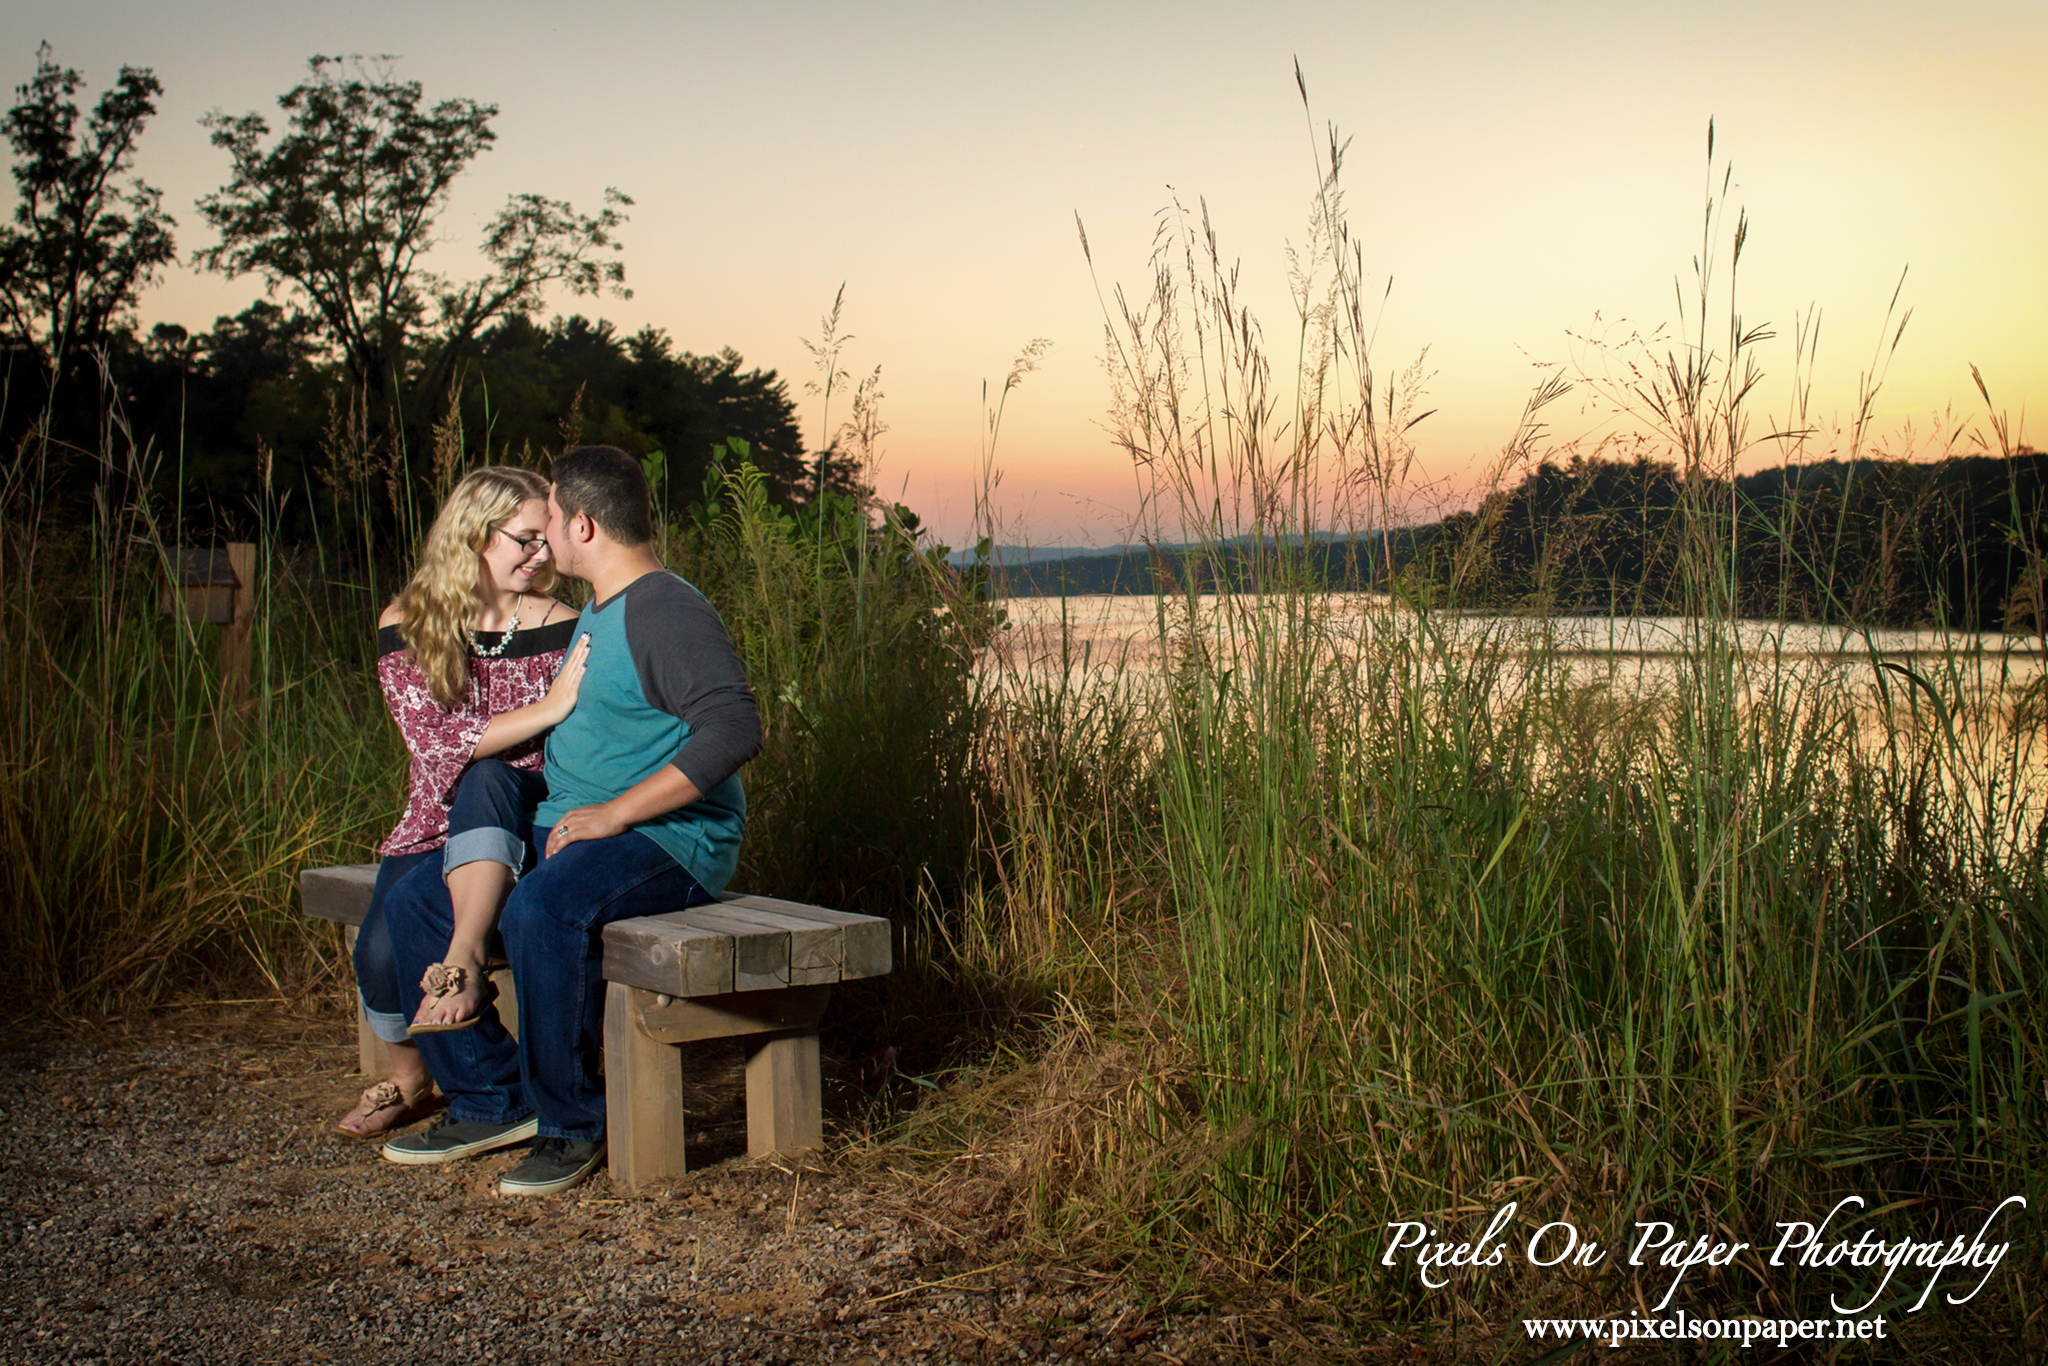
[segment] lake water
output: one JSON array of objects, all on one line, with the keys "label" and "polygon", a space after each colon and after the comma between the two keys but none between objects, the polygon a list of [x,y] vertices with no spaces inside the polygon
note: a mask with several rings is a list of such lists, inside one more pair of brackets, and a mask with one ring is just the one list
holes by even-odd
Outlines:
[{"label": "lake water", "polygon": [[[1731,641],[1746,659],[1761,663],[1821,662],[1869,668],[1880,659],[1915,667],[1931,663],[1968,668],[2009,687],[2023,687],[2042,672],[2042,638],[1991,632],[1972,633],[1898,629],[1860,629],[1744,619],[1734,624]],[[1156,666],[1161,604],[1151,596],[1014,597],[1003,602],[1011,627],[997,650],[1005,663],[1027,668]],[[1695,625],[1681,617],[1525,617],[1446,613],[1432,619],[1431,626],[1453,650],[1491,644],[1517,652],[1539,652],[1575,663],[1610,665],[1625,673],[1631,664],[1655,664],[1683,656]],[[1364,644],[1385,633],[1413,635],[1418,619],[1380,594],[1335,594],[1319,601],[1324,626],[1338,643]],[[1215,595],[1203,595],[1196,603],[1196,620],[1222,630],[1224,602]],[[1168,600],[1164,606],[1169,625],[1180,630],[1186,623],[1185,600]],[[1240,600],[1232,605],[1243,615],[1246,603]]]},{"label": "lake water", "polygon": [[[2041,718],[2043,655],[2040,637],[1919,630],[1863,630],[1743,620],[1730,633],[1740,663],[1734,674],[1738,706],[1799,713],[1822,698],[1833,716],[1848,702],[1856,749],[1873,758],[1902,738],[1917,741],[1884,762],[1919,763],[1910,755],[1937,752],[1945,757],[1930,773],[1936,786],[1974,810],[2003,811],[2001,840],[2019,839],[2048,809],[2048,727]],[[1682,618],[1522,617],[1442,614],[1427,623],[1435,637],[1425,660],[1499,652],[1493,682],[1496,705],[1510,705],[1528,687],[1580,690],[1629,708],[1671,695],[1688,663],[1688,640],[1698,627]],[[1152,597],[1107,596],[1006,599],[1009,626],[982,663],[1007,689],[1040,686],[1065,678],[1073,686],[1097,686],[1113,678],[1142,694],[1159,678],[1161,603]],[[1319,621],[1339,658],[1357,659],[1378,642],[1412,641],[1423,622],[1382,595],[1354,594],[1318,599]],[[1193,617],[1203,635],[1220,644],[1255,621],[1249,600],[1226,603],[1211,595],[1197,600]],[[1165,603],[1170,638],[1187,635],[1185,599]]]}]

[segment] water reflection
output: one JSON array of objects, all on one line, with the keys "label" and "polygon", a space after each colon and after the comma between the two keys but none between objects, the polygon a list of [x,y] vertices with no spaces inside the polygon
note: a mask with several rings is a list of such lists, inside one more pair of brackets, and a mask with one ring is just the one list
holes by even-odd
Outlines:
[{"label": "water reflection", "polygon": [[[1846,627],[1745,619],[1717,630],[1683,617],[1516,616],[1442,613],[1428,618],[1428,648],[1466,651],[1484,648],[1541,654],[1567,661],[1674,662],[1708,643],[1737,652],[1750,662],[1822,661],[1851,665],[1936,663],[1966,667],[2005,687],[2023,687],[2041,674],[2043,638],[2004,633]],[[1077,668],[1156,667],[1160,635],[1183,637],[1191,633],[1188,600],[1099,595],[1067,598],[1011,598],[1004,603],[1010,625],[994,656],[1011,667],[1032,670]],[[1378,594],[1337,594],[1313,601],[1315,628],[1337,642],[1370,643],[1414,635],[1421,624],[1415,615]],[[1248,600],[1205,595],[1194,601],[1193,630],[1220,641],[1245,631],[1258,614]],[[1267,615],[1277,619],[1287,608],[1271,602]]]}]

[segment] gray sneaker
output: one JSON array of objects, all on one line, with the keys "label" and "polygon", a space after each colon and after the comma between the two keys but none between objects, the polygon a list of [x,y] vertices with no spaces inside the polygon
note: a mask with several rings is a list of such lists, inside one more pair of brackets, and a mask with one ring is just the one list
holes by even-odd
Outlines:
[{"label": "gray sneaker", "polygon": [[530,1155],[501,1179],[498,1189],[501,1195],[545,1195],[567,1190],[581,1183],[595,1171],[606,1155],[605,1140],[586,1141],[557,1137],[543,1137],[536,1142]]},{"label": "gray sneaker", "polygon": [[386,1160],[405,1165],[438,1164],[526,1141],[537,1136],[538,1116],[508,1123],[492,1124],[459,1120],[445,1114],[425,1131],[393,1139],[383,1146],[382,1155]]}]

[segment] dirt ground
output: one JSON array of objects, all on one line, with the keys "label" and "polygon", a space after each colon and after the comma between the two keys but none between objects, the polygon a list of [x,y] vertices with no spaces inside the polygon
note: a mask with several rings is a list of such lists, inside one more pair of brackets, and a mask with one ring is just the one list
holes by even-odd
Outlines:
[{"label": "dirt ground", "polygon": [[[1164,1316],[1146,1287],[1100,1266],[1067,1265],[929,1197],[931,1159],[842,1142],[800,1162],[745,1158],[740,1052],[706,1045],[695,1061],[689,1174],[669,1188],[627,1197],[602,1176],[559,1198],[504,1199],[493,1188],[524,1147],[442,1167],[399,1168],[331,1126],[358,1093],[352,1023],[329,1011],[312,1019],[275,1004],[173,1010],[120,1026],[16,1036],[0,1067],[0,1362],[323,1362],[866,1362],[1117,1361],[1155,1365],[1349,1355],[1328,1332],[1283,1330],[1220,1311]],[[828,1071],[828,1093],[844,1113],[849,1081]]]}]

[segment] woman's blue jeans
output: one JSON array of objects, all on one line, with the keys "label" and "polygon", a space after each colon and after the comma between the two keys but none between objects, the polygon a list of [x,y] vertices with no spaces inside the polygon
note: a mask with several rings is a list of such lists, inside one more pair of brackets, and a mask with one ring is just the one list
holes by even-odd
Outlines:
[{"label": "woman's blue jeans", "polygon": [[[605,1094],[599,1068],[606,986],[602,974],[602,928],[613,921],[684,909],[714,900],[677,861],[650,838],[634,829],[610,838],[572,843],[540,862],[550,829],[530,828],[526,841],[535,861],[509,898],[499,924],[518,995],[520,1038],[515,1042],[504,1029],[494,1003],[485,1006],[476,1025],[460,1031],[426,1034],[416,1041],[456,1120],[505,1124],[538,1112],[540,1135],[595,1141],[605,1134]],[[391,892],[390,917],[406,1007],[416,1010],[421,994],[416,980],[445,946],[452,927],[452,910],[444,881],[418,869]]]},{"label": "woman's blue jeans", "polygon": [[523,833],[548,790],[541,773],[513,767],[493,758],[474,762],[459,783],[450,812],[448,839],[444,847],[385,858],[380,865],[367,913],[354,942],[353,961],[364,1017],[375,1035],[388,1043],[408,1042],[407,1026],[412,1016],[405,1004],[384,905],[393,887],[423,865],[434,867],[440,877],[470,861],[488,860],[507,864],[516,880],[530,861]]}]

